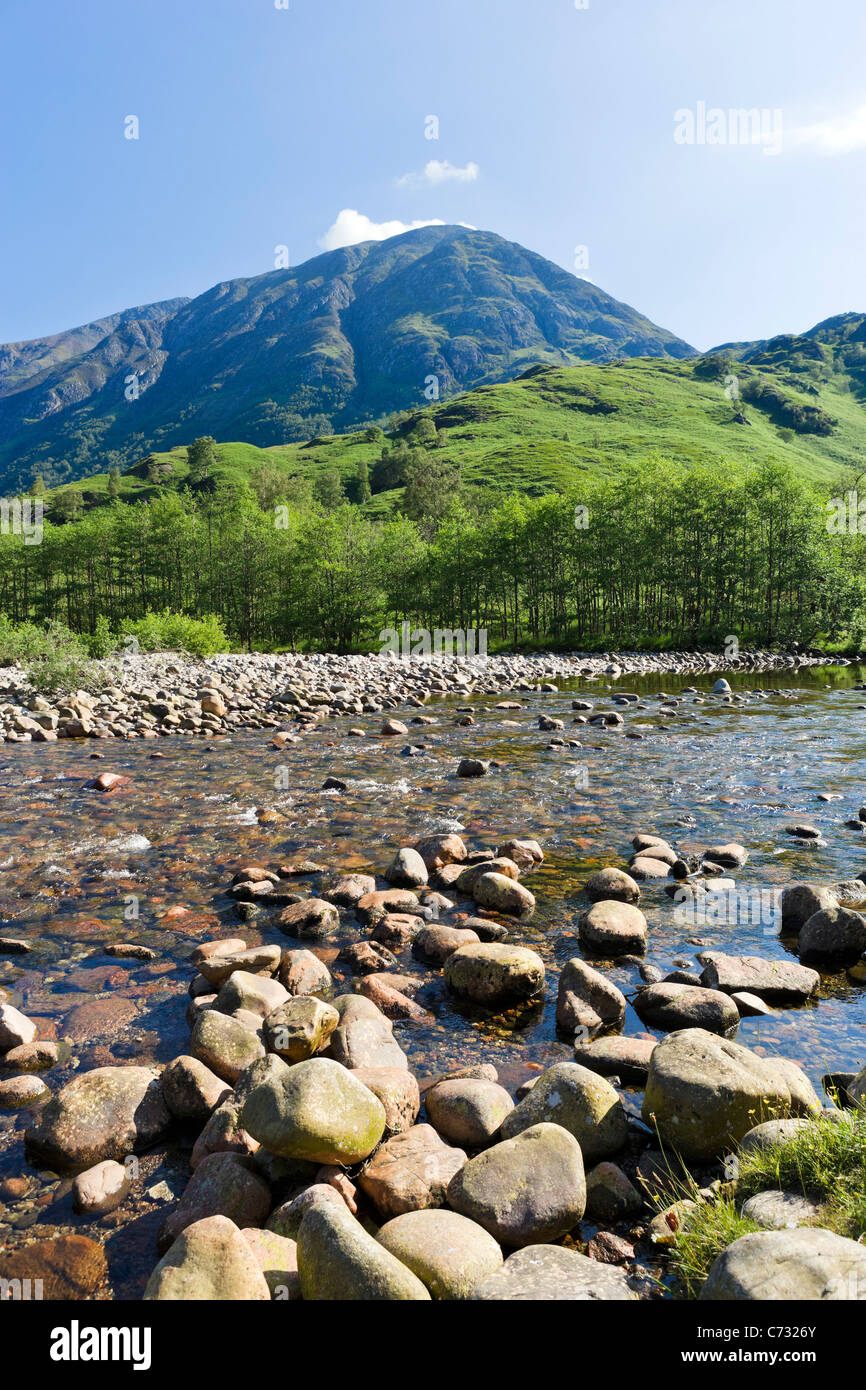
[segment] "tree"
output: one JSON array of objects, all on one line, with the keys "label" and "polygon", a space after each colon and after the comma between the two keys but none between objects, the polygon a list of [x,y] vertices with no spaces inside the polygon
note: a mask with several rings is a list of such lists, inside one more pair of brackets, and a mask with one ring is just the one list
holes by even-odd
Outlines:
[{"label": "tree", "polygon": [[45,490],[44,480],[41,474],[35,477],[29,489],[30,496],[39,497],[44,496]]},{"label": "tree", "polygon": [[421,450],[413,450],[406,469],[404,496],[402,510],[406,516],[418,522],[423,534],[428,537],[435,535],[441,522],[461,492],[460,470],[456,465],[446,460],[433,457]]},{"label": "tree", "polygon": [[108,495],[112,500],[116,499],[120,491],[120,470],[115,466],[110,470],[108,482]]},{"label": "tree", "polygon": [[336,467],[330,467],[318,476],[314,484],[314,492],[316,499],[325,510],[333,511],[344,503],[345,497],[341,475]]},{"label": "tree", "polygon": [[356,472],[356,501],[359,505],[363,505],[369,501],[371,497],[368,466],[366,460],[363,459],[358,462]]},{"label": "tree", "polygon": [[83,499],[80,489],[71,486],[62,489],[55,493],[52,500],[52,513],[59,521],[74,521],[82,511]]},{"label": "tree", "polygon": [[200,482],[209,479],[211,472],[217,461],[217,457],[215,452],[216,442],[214,438],[210,436],[197,437],[187,449],[187,460],[190,472],[190,477],[193,482]]}]

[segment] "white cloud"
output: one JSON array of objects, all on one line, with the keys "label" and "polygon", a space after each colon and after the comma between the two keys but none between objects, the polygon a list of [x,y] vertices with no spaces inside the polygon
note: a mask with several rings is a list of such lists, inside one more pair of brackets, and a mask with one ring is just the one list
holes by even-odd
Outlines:
[{"label": "white cloud", "polygon": [[819,153],[833,155],[850,153],[866,147],[866,106],[861,106],[851,113],[795,129],[792,133],[793,142],[801,146],[807,146]]},{"label": "white cloud", "polygon": [[450,181],[465,183],[475,182],[479,178],[480,169],[478,164],[471,161],[464,167],[454,166],[448,161],[430,160],[426,165],[422,173],[409,173],[396,180],[398,186],[437,186]]},{"label": "white cloud", "polygon": [[[318,245],[327,251],[368,241],[381,241],[425,226],[443,226],[447,224],[441,219],[418,220],[410,223],[394,220],[377,223],[357,210],[348,208],[341,210],[333,224],[319,241]],[[469,227],[469,224],[461,223],[457,225]]]}]

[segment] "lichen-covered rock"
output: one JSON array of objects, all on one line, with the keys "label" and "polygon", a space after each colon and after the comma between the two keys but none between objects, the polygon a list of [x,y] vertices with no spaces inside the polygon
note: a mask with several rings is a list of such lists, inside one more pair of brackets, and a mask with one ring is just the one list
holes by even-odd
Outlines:
[{"label": "lichen-covered rock", "polygon": [[340,1020],[339,1013],[331,1006],[310,995],[300,995],[283,1003],[265,1017],[264,1032],[266,1047],[291,1064],[306,1060],[325,1047]]},{"label": "lichen-covered rock", "polygon": [[99,1067],[75,1077],[52,1098],[26,1132],[27,1149],[49,1167],[64,1169],[86,1169],[106,1158],[121,1161],[127,1156],[156,1142],[167,1130],[171,1121],[157,1074],[147,1067]]},{"label": "lichen-covered rock", "polygon": [[861,1301],[866,1300],[866,1248],[855,1241],[819,1228],[758,1232],[740,1237],[716,1258],[698,1298],[702,1301]]},{"label": "lichen-covered rock", "polygon": [[243,1236],[258,1263],[270,1290],[272,1299],[279,1301],[298,1301],[301,1297],[300,1281],[297,1266],[297,1246],[295,1240],[280,1235],[272,1231],[248,1227],[243,1230]]},{"label": "lichen-covered rock", "polygon": [[378,1098],[346,1069],[330,1059],[314,1058],[289,1067],[273,1057],[276,1066],[269,1077],[250,1091],[243,1105],[242,1126],[270,1152],[286,1157],[299,1158],[326,1164],[352,1164],[368,1156],[380,1141],[385,1128],[385,1110]]},{"label": "lichen-covered rock", "polygon": [[555,1064],[540,1075],[530,1091],[504,1119],[502,1125],[502,1138],[509,1139],[534,1126],[545,1123],[561,1126],[576,1138],[585,1162],[593,1163],[619,1152],[625,1144],[627,1133],[627,1118],[621,1101],[614,1087],[604,1078],[577,1063],[563,1062]]},{"label": "lichen-covered rock", "polygon": [[316,939],[327,939],[339,926],[339,913],[336,907],[331,903],[319,898],[308,898],[299,903],[289,905],[280,912],[278,919],[279,929],[286,934],[297,938]]},{"label": "lichen-covered rock", "polygon": [[542,958],[530,949],[498,943],[481,943],[461,947],[446,959],[443,978],[456,993],[467,996],[477,1003],[491,1006],[508,1000],[531,999],[540,993],[544,984],[545,971]]},{"label": "lichen-covered rock", "polygon": [[225,1216],[213,1216],[199,1221],[186,1228],[155,1267],[143,1296],[146,1301],[270,1301],[271,1293],[258,1261],[238,1228]]},{"label": "lichen-covered rock", "polygon": [[706,1161],[730,1150],[748,1131],[764,1120],[817,1115],[822,1107],[807,1077],[790,1061],[760,1057],[743,1046],[700,1029],[687,1029],[669,1034],[653,1050],[642,1113],[646,1124],[657,1127],[661,1140],[688,1160]]},{"label": "lichen-covered rock", "polygon": [[211,1009],[199,1014],[192,1031],[190,1043],[190,1054],[200,1061],[224,1081],[233,1087],[245,1070],[255,1061],[265,1055],[265,1049],[257,1034],[237,1020],[224,1014]]},{"label": "lichen-covered rock", "polygon": [[439,1208],[410,1212],[388,1221],[378,1232],[377,1240],[418,1277],[436,1300],[457,1300],[469,1298],[478,1284],[490,1277],[503,1264],[503,1254],[498,1244],[483,1227],[454,1212]]},{"label": "lichen-covered rock", "polygon": [[477,905],[489,910],[523,918],[531,916],[535,908],[535,899],[533,894],[522,884],[499,872],[483,872],[475,882],[472,891],[472,895]]},{"label": "lichen-covered rock", "polygon": [[424,1284],[399,1260],[374,1239],[345,1207],[322,1203],[314,1206],[302,1220],[297,1243],[298,1269],[302,1293],[304,1301],[429,1301],[430,1295]]},{"label": "lichen-covered rock", "polygon": [[604,1037],[588,1040],[575,1041],[574,1060],[581,1065],[603,1076],[618,1076],[622,1083],[644,1086],[648,1075],[650,1059],[656,1044],[655,1039],[628,1037]]},{"label": "lichen-covered rock", "polygon": [[453,1177],[448,1188],[448,1203],[453,1209],[482,1225],[500,1243],[514,1247],[555,1240],[569,1232],[584,1215],[586,1196],[584,1169],[580,1146],[571,1133],[556,1124],[539,1123],[491,1147],[467,1162]]},{"label": "lichen-covered rock", "polygon": [[263,945],[228,953],[216,952],[193,961],[197,965],[200,973],[217,992],[235,971],[242,971],[248,974],[262,975],[266,977],[272,976],[280,964],[281,952],[278,946]]}]

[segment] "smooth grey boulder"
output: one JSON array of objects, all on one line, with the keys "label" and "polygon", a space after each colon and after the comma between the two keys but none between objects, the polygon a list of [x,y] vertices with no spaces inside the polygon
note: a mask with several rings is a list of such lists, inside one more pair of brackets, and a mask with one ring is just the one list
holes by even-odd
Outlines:
[{"label": "smooth grey boulder", "polygon": [[560,1246],[545,1244],[532,1244],[509,1255],[499,1271],[478,1287],[470,1297],[476,1301],[629,1301],[637,1298],[628,1285],[625,1273],[621,1270]]},{"label": "smooth grey boulder", "polygon": [[491,1147],[467,1162],[451,1179],[446,1195],[450,1207],[480,1224],[503,1245],[518,1246],[553,1241],[570,1232],[584,1214],[586,1199],[585,1173],[580,1147],[572,1134],[557,1124],[539,1123]]},{"label": "smooth grey boulder", "polygon": [[637,994],[633,1002],[634,1009],[640,1019],[651,1027],[670,1032],[678,1029],[701,1028],[713,1033],[726,1036],[733,1034],[739,1026],[739,1011],[731,999],[720,991],[680,983],[660,982],[646,987]]},{"label": "smooth grey boulder", "polygon": [[184,1230],[156,1266],[149,1279],[143,1297],[145,1301],[271,1301],[271,1292],[259,1264],[240,1230],[226,1217],[217,1215],[200,1220]]},{"label": "smooth grey boulder", "polygon": [[866,1301],[866,1249],[858,1243],[820,1228],[761,1232],[746,1235],[733,1242],[714,1262],[699,1296],[700,1301]]},{"label": "smooth grey boulder", "polygon": [[808,1078],[795,1064],[785,1059],[760,1057],[747,1048],[702,1029],[687,1029],[669,1034],[653,1050],[642,1113],[645,1123],[656,1128],[663,1143],[680,1153],[685,1160],[706,1161],[731,1150],[746,1133],[764,1120],[819,1115],[822,1106]]},{"label": "smooth grey boulder", "polygon": [[273,1054],[269,1059],[272,1066],[271,1075],[251,1090],[244,1101],[241,1117],[242,1127],[269,1151],[287,1158],[298,1158],[325,1164],[349,1165],[367,1157],[381,1140],[385,1127],[385,1109],[376,1095],[354,1077],[352,1072],[327,1058],[312,1058],[289,1067]]}]

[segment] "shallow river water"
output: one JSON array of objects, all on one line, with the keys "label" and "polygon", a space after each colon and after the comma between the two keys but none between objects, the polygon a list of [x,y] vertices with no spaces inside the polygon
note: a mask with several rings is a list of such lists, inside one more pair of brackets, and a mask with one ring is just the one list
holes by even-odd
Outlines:
[{"label": "shallow river water", "polygon": [[[476,700],[474,727],[457,727],[454,700],[427,706],[437,723],[410,728],[410,737],[381,738],[379,719],[360,720],[369,737],[348,737],[349,720],[332,721],[278,752],[262,730],[236,734],[228,741],[176,737],[129,743],[78,741],[0,746],[0,934],[28,940],[32,953],[0,959],[0,996],[37,1021],[40,1035],[61,1041],[61,1063],[42,1076],[53,1091],[79,1070],[119,1062],[167,1062],[187,1048],[185,1008],[192,970],[185,959],[199,942],[222,934],[315,949],[327,961],[339,990],[353,989],[352,975],[337,958],[340,946],[367,934],[351,915],[344,916],[342,936],[326,945],[287,940],[273,924],[276,911],[240,923],[225,890],[238,866],[251,862],[274,868],[294,858],[312,858],[337,871],[383,872],[397,847],[430,832],[459,830],[471,849],[496,846],[511,836],[536,838],[545,850],[544,866],[524,880],[537,897],[533,919],[512,924],[509,940],[538,949],[549,968],[545,1004],[494,1016],[456,1004],[439,975],[402,954],[399,968],[426,979],[417,997],[428,1018],[394,1025],[421,1082],[457,1065],[492,1060],[505,1086],[514,1087],[545,1065],[572,1056],[569,1040],[555,1032],[554,1007],[559,967],[578,950],[576,921],[588,904],[580,885],[599,865],[626,865],[638,829],[663,835],[685,853],[734,840],[749,849],[749,861],[735,876],[739,887],[766,891],[803,878],[829,884],[866,872],[866,843],[843,823],[866,801],[866,696],[854,688],[864,671],[856,666],[729,678],[744,703],[722,704],[708,696],[713,678],[699,680],[702,704],[686,693],[674,710],[661,710],[658,692],[678,696],[688,680],[622,677],[615,689],[641,694],[644,709],[621,710],[638,739],[618,730],[571,724],[577,694],[608,710],[612,686],[604,679],[551,693],[519,694],[521,711],[495,710],[496,699]],[[738,1041],[798,1060],[820,1088],[821,1073],[866,1065],[866,986],[841,969],[824,975],[816,1002],[741,1022]],[[772,911],[732,924],[682,921],[662,886],[642,885],[641,905],[650,923],[646,960],[668,972],[706,948],[776,958],[785,952]],[[0,1204],[0,1239],[11,1243],[78,1227],[65,1184],[28,1167],[22,1144],[28,1113],[0,1114],[0,1179],[23,1174],[32,1180],[24,1202]],[[171,1184],[173,1156],[164,1152],[148,1163],[165,1190],[143,1205],[113,1255],[111,1289],[116,1297],[136,1296],[153,1262],[152,1229]],[[129,775],[132,786],[108,797],[86,789],[85,781],[104,769]],[[146,963],[104,955],[105,944],[131,941],[151,947],[157,958]],[[536,721],[541,711],[566,721],[559,737],[580,739],[581,747],[552,747]],[[487,777],[457,780],[453,769],[464,754],[498,761]],[[607,963],[603,968],[628,996],[641,984],[636,965]],[[783,832],[797,820],[815,824],[827,847],[804,847]],[[329,773],[349,783],[342,793],[320,790]],[[630,1007],[624,1030],[648,1035]],[[640,1092],[627,1090],[629,1111],[639,1113]],[[110,1234],[124,1223],[117,1214],[101,1223]],[[422,744],[424,756],[403,756],[408,743]],[[191,914],[161,920],[175,906]],[[256,808],[277,813],[261,824]]]}]

